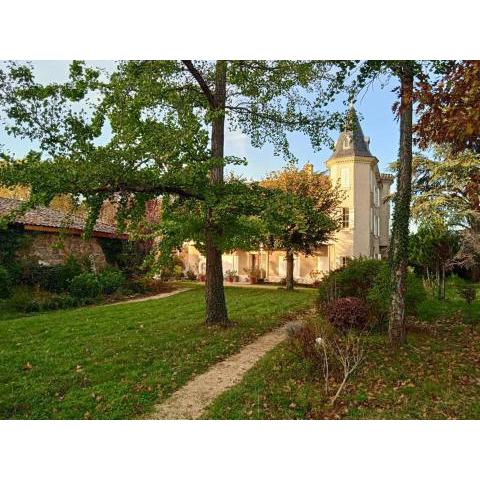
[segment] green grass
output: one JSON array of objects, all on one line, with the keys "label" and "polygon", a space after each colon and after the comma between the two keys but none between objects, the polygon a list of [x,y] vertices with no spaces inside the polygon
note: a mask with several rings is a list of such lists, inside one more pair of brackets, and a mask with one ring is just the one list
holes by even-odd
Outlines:
[{"label": "green grass", "polygon": [[[450,285],[447,302],[443,303],[431,298],[419,307],[419,325],[409,331],[407,344],[397,352],[392,352],[387,343],[385,334],[377,333],[369,335],[367,342],[367,356],[364,363],[349,381],[345,390],[333,407],[329,406],[328,397],[324,391],[323,375],[319,368],[310,364],[291,349],[288,343],[284,343],[269,353],[247,374],[242,382],[216,399],[203,417],[213,419],[303,419],[307,418],[384,419],[446,419],[451,418],[480,419],[480,325],[473,328],[464,324],[457,312],[465,310],[466,304],[458,299],[454,288]],[[480,301],[478,296],[473,308],[479,315]]]},{"label": "green grass", "polygon": [[[462,315],[466,310],[466,302],[459,296],[456,285],[452,282],[447,284],[445,301],[440,301],[432,294],[421,304],[418,307],[417,315],[420,320],[429,321],[434,321],[445,318]],[[480,284],[474,284],[477,291],[476,301],[471,305],[471,312],[473,315],[480,316]]]},{"label": "green grass", "polygon": [[89,307],[0,321],[0,418],[48,419],[76,419],[89,418],[108,419],[131,418],[147,413],[154,404],[165,398],[189,380],[194,374],[205,371],[209,366],[234,353],[258,336],[282,323],[287,312],[297,312],[310,306],[315,296],[315,290],[301,290],[293,292],[262,288],[227,288],[226,293],[230,316],[236,326],[230,328],[206,327],[203,323],[204,307],[203,288],[197,288],[163,299],[122,305]]}]

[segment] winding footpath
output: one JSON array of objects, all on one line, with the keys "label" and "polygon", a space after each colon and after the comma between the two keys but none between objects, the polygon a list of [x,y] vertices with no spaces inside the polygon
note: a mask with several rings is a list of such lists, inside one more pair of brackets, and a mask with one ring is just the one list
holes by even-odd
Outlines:
[{"label": "winding footpath", "polygon": [[252,343],[247,345],[239,352],[213,366],[204,373],[195,377],[162,403],[155,406],[153,414],[147,418],[151,419],[196,419],[200,417],[212,401],[222,393],[240,382],[247,371],[251,369],[257,361],[273,348],[286,339],[288,326],[298,322],[289,322],[281,327],[260,337]]}]

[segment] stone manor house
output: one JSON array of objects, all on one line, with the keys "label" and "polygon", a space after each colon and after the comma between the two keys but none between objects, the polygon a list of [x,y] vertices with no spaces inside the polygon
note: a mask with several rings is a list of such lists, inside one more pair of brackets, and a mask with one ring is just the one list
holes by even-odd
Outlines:
[{"label": "stone manor house", "polygon": [[[389,243],[390,221],[390,207],[389,202],[390,188],[393,181],[393,175],[379,173],[378,160],[370,151],[368,137],[364,137],[360,124],[356,118],[356,125],[353,131],[343,131],[337,140],[334,151],[326,164],[333,185],[339,182],[345,193],[345,198],[341,206],[342,227],[331,243],[326,244],[310,256],[300,254],[295,257],[294,270],[294,279],[300,283],[311,283],[329,271],[344,265],[348,258],[362,256],[373,258],[384,258]],[[258,268],[264,281],[279,282],[286,276],[285,251],[260,250],[256,251],[240,251],[228,252],[223,255],[223,272],[234,270],[241,280],[246,280],[249,275],[245,272],[250,268]],[[205,273],[206,260],[192,244],[186,244],[181,255],[185,263],[185,268],[199,274]],[[306,164],[305,168],[312,170],[312,164]]]}]

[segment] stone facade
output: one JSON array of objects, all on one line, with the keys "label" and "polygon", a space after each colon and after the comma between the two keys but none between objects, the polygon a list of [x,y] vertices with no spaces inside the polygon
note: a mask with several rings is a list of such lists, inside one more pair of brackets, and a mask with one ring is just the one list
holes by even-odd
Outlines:
[{"label": "stone facade", "polygon": [[32,232],[24,231],[29,238],[27,245],[22,251],[18,252],[20,256],[33,258],[46,265],[56,265],[64,263],[71,254],[78,259],[89,258],[93,263],[96,268],[101,269],[106,266],[106,259],[98,239],[93,237],[86,241],[77,235],[60,235],[55,233],[43,232]]}]

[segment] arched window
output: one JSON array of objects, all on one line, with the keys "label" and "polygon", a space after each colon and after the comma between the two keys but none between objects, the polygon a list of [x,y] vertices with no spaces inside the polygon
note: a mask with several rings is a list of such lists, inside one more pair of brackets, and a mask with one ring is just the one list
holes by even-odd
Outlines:
[{"label": "arched window", "polygon": [[345,135],[343,143],[343,148],[345,149],[349,149],[351,146],[351,136],[349,135]]}]

